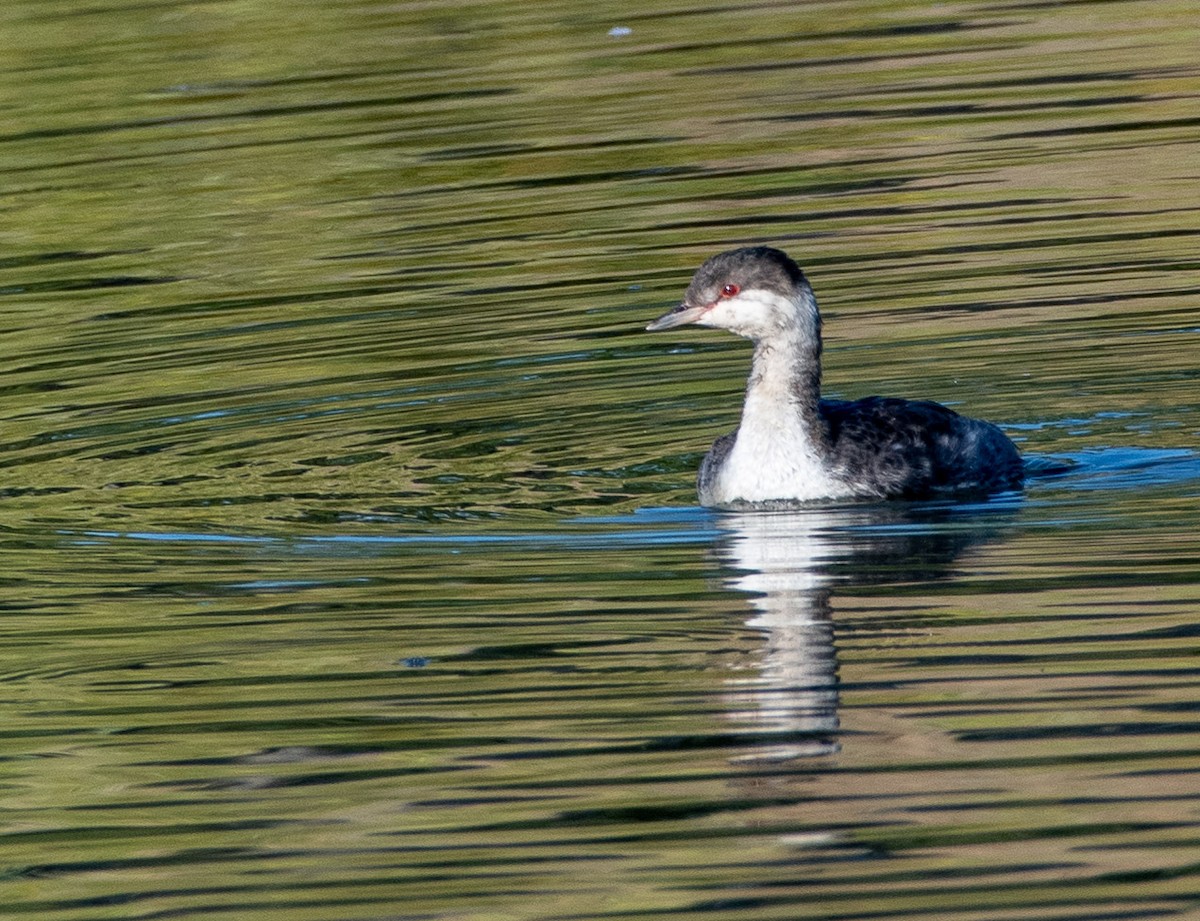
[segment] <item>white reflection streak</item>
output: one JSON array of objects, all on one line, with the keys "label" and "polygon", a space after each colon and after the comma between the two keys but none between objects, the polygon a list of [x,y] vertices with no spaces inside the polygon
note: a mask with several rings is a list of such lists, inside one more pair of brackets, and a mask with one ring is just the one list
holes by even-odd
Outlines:
[{"label": "white reflection streak", "polygon": [[758,613],[747,621],[748,626],[763,633],[766,640],[754,674],[729,681],[730,718],[762,733],[780,736],[780,743],[763,746],[741,759],[787,759],[832,754],[840,748],[835,738],[839,725],[836,662],[829,602],[831,578],[827,566],[837,551],[830,537],[833,517],[816,509],[800,511],[732,515],[724,522],[732,532],[721,553],[725,561],[745,573],[728,581],[729,587],[748,593]]}]

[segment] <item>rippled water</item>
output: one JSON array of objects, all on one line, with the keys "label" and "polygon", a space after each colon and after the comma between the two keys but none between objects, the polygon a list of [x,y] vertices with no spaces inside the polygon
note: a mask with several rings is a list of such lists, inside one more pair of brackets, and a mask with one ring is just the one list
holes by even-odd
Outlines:
[{"label": "rippled water", "polygon": [[[738,3],[710,7],[544,4],[15,2],[0,9],[5,58],[0,86],[0,260],[3,651],[0,655],[0,907],[23,918],[479,919],[1150,919],[1199,915],[1200,392],[1200,160],[1196,8],[1174,0],[921,6],[888,2]],[[693,470],[713,437],[734,425],[748,358],[746,343],[713,331],[640,332],[677,297],[703,257],[750,240],[784,246],[807,268],[826,314],[828,392],[929,397],[1001,423],[1032,457],[1071,461],[1074,469],[990,502],[824,506],[783,514],[717,514],[694,507]]]}]

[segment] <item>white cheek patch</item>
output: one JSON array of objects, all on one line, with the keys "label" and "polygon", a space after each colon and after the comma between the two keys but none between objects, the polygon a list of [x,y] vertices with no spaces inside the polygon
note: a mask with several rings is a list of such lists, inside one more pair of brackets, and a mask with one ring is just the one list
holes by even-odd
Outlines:
[{"label": "white cheek patch", "polygon": [[697,322],[703,325],[723,328],[743,336],[752,337],[769,328],[776,313],[781,308],[777,296],[765,291],[747,290],[732,298],[721,299]]}]

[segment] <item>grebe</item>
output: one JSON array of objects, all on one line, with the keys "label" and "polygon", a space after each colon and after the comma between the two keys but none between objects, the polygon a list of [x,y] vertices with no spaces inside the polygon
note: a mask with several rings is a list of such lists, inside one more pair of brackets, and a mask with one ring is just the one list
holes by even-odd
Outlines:
[{"label": "grebe", "polygon": [[1013,443],[992,423],[964,417],[937,403],[874,396],[855,401],[821,400],[821,319],[813,291],[798,265],[782,251],[765,246],[726,251],[709,259],[696,271],[681,304],[646,327],[653,332],[688,324],[723,328],[753,341],[754,351],[741,420],[736,430],[717,439],[700,466],[697,486],[700,503],[706,506],[756,505],[833,498],[917,498],[951,492],[987,493],[1021,486],[1023,462]]}]

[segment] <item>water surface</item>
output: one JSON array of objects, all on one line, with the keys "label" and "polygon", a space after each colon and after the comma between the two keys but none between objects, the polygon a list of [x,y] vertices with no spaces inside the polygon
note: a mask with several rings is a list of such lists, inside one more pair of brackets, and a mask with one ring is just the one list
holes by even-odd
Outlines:
[{"label": "water surface", "polygon": [[[1178,1],[913,5],[884,2],[675,6],[465,4],[78,3],[16,1],[0,12],[3,64],[0,449],[5,560],[0,888],[5,915],[33,918],[476,919],[1077,919],[1190,917],[1198,910],[1197,537],[1198,147],[1195,9]],[[696,509],[692,474],[710,440],[735,425],[748,346],[713,330],[642,334],[712,252],[754,241],[785,247],[806,267],[826,315],[826,391],[932,398],[1001,423],[1030,456],[1072,461],[1074,470],[986,502],[828,506],[762,516]]]}]

